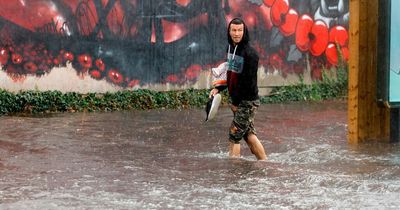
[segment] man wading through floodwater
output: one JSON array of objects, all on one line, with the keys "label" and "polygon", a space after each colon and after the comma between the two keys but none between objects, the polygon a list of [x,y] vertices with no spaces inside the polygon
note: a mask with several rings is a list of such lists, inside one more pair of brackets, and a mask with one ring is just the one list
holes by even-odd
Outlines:
[{"label": "man wading through floodwater", "polygon": [[[256,131],[254,127],[254,122],[255,112],[260,104],[259,100],[257,82],[257,74],[259,57],[255,49],[250,46],[249,41],[249,36],[247,28],[243,20],[239,18],[235,18],[228,24],[228,40],[229,44],[228,49],[228,60],[227,83],[230,99],[230,106],[234,116],[229,132],[229,157],[240,157],[240,143],[241,139],[245,140],[252,152],[258,160],[265,160],[266,156],[264,148],[256,135]],[[226,88],[226,86],[219,86],[211,90],[210,97],[213,96]]]}]

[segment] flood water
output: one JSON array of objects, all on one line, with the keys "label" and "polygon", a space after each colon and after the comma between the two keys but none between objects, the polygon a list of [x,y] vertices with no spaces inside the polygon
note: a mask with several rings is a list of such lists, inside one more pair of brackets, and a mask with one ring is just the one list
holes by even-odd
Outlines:
[{"label": "flood water", "polygon": [[233,115],[227,107],[222,107],[214,121],[204,123],[205,114],[202,109],[135,111],[104,113],[66,113],[41,116],[0,116],[0,209],[398,209],[400,205],[400,144],[378,143],[368,143],[350,146],[346,140],[347,126],[347,110],[345,101],[329,101],[317,103],[303,103],[262,105],[258,111],[255,123],[259,138],[268,153],[268,161],[257,161],[246,145],[242,142],[242,157],[237,159],[227,158],[227,132]]}]

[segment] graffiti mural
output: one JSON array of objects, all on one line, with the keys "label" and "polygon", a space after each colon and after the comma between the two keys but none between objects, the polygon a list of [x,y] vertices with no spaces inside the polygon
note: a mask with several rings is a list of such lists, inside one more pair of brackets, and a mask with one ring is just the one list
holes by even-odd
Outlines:
[{"label": "graffiti mural", "polygon": [[0,0],[0,64],[7,75],[16,79],[31,76],[41,77],[56,68],[70,63],[77,74],[90,76],[99,80],[106,80],[111,83],[123,87],[133,87],[138,85],[166,83],[181,84],[195,81],[200,73],[220,63],[224,58],[227,44],[226,37],[226,25],[233,17],[242,17],[248,25],[253,43],[260,55],[260,64],[268,71],[277,70],[284,76],[290,73],[304,73],[307,63],[311,64],[314,78],[318,80],[320,68],[338,64],[338,48],[344,57],[348,58],[348,0],[18,0],[12,1]]}]

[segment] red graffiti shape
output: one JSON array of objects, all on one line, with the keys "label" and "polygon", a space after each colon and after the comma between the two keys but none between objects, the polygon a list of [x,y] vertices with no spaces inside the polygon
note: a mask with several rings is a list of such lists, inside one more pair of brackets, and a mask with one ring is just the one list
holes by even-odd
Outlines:
[{"label": "red graffiti shape", "polygon": [[128,87],[130,87],[131,88],[136,86],[140,84],[140,81],[135,79],[136,80],[132,80],[128,83]]},{"label": "red graffiti shape", "polygon": [[314,22],[312,18],[307,15],[303,15],[299,20],[297,25],[296,32],[296,45],[301,51],[305,51],[310,50],[311,54],[315,56],[321,55],[325,50],[328,44],[329,34],[327,25],[323,21],[319,20]]},{"label": "red graffiti shape", "polygon": [[309,35],[314,23],[313,19],[308,15],[302,15],[298,21],[296,29],[296,45],[300,51],[307,51],[309,50],[310,42],[310,35]]},{"label": "red graffiti shape", "polygon": [[91,70],[89,73],[91,76],[92,77],[96,79],[101,79],[102,75],[101,77],[101,72],[97,70]]},{"label": "red graffiti shape", "polygon": [[124,79],[124,78],[118,71],[114,69],[110,69],[108,73],[108,77],[112,82],[116,84],[120,84],[123,83]]},{"label": "red graffiti shape", "polygon": [[96,58],[95,64],[98,69],[102,72],[105,70],[105,64],[102,59],[98,58],[97,60]]},{"label": "red graffiti shape", "polygon": [[276,0],[263,0],[264,4],[270,7],[272,6],[275,1]]},{"label": "red graffiti shape", "polygon": [[195,65],[197,64],[193,65],[192,65],[186,70],[185,75],[188,80],[193,80],[197,78],[200,73],[200,72],[202,68],[200,65]]},{"label": "red graffiti shape", "polygon": [[339,26],[334,26],[334,27],[330,29],[329,36],[329,42],[336,43],[340,45],[341,46],[347,46],[348,42],[349,35],[348,34],[347,29],[342,26],[341,26],[337,25]]},{"label": "red graffiti shape", "polygon": [[282,25],[281,24],[279,28],[281,32],[284,36],[289,36],[295,33],[296,29],[296,25],[299,17],[297,11],[293,10],[295,9],[290,9],[288,13],[285,16],[283,24]]},{"label": "red graffiti shape", "polygon": [[83,54],[78,56],[78,61],[81,66],[86,69],[88,69],[92,67],[92,59],[90,55],[86,54]]},{"label": "red graffiti shape", "polygon": [[289,1],[287,0],[276,0],[272,6],[271,11],[271,19],[272,23],[276,26],[279,26],[283,24],[284,20],[284,16],[288,13],[289,9]]},{"label": "red graffiti shape", "polygon": [[331,27],[329,34],[329,41],[330,43],[327,48],[325,54],[330,64],[337,65],[338,63],[338,50],[340,49],[344,60],[347,60],[349,52],[348,51],[348,33],[346,29],[344,27],[340,26],[336,26],[332,28]]},{"label": "red graffiti shape", "polygon": [[178,82],[178,76],[177,76],[173,74],[172,75],[168,75],[166,78],[166,81],[169,82],[174,83]]},{"label": "red graffiti shape", "polygon": [[74,55],[70,52],[65,52],[63,58],[64,56],[64,60],[67,61],[72,62],[74,59]]},{"label": "red graffiti shape", "polygon": [[310,33],[312,37],[316,37],[311,41],[310,53],[311,51],[312,55],[317,56],[321,55],[325,50],[328,44],[329,34],[327,25],[323,21],[319,20],[317,20],[314,24],[312,28]]},{"label": "red graffiti shape", "polygon": [[[325,52],[325,54],[329,63],[333,65],[337,65],[339,60],[338,49],[337,45],[332,43],[330,43],[327,48]],[[348,60],[349,52],[347,47],[339,47],[339,50],[340,48],[344,60]]]},{"label": "red graffiti shape", "polygon": [[8,62],[9,56],[9,52],[6,48],[2,47],[1,49],[0,47],[0,64],[4,65]]},{"label": "red graffiti shape", "polygon": [[176,0],[176,2],[178,5],[186,7],[191,1],[192,0]]},{"label": "red graffiti shape", "polygon": [[[162,40],[166,43],[170,43],[179,40],[190,32],[189,28],[190,29],[192,30],[202,25],[207,25],[208,17],[209,16],[205,13],[204,13],[189,20],[181,23],[168,21],[166,20],[162,20],[162,25],[164,33],[164,40]],[[153,42],[155,42],[156,37],[153,38]]]},{"label": "red graffiti shape", "polygon": [[35,74],[38,68],[36,64],[31,61],[28,62],[24,64],[24,69],[28,72],[33,74],[34,72]]},{"label": "red graffiti shape", "polygon": [[16,53],[13,53],[11,57],[12,62],[15,64],[21,64],[23,60],[23,58],[20,54]]}]

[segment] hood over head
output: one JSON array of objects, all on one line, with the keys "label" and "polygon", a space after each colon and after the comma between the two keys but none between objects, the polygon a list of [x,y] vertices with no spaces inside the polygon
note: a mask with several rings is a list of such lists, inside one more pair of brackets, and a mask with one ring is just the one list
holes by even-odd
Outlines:
[{"label": "hood over head", "polygon": [[244,26],[244,32],[242,40],[239,43],[239,45],[246,45],[250,41],[249,34],[247,27],[244,21],[240,18],[235,18],[231,20],[228,25],[227,32],[228,40],[229,44],[233,45],[234,43],[229,33],[231,24],[239,24],[237,25],[243,24]]}]

